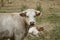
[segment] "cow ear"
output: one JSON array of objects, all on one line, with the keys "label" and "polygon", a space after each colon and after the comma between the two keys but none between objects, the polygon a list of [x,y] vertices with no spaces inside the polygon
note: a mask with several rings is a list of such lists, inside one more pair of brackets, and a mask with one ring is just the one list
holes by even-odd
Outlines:
[{"label": "cow ear", "polygon": [[26,16],[26,12],[20,12],[20,16],[25,17]]},{"label": "cow ear", "polygon": [[38,32],[39,31],[43,31],[45,29],[42,27],[37,27]]},{"label": "cow ear", "polygon": [[41,15],[41,12],[39,11],[35,11],[36,15],[37,16]]}]

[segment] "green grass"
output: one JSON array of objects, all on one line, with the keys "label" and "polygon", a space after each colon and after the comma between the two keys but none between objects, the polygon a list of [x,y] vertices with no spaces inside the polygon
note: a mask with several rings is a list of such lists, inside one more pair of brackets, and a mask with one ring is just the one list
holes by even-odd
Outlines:
[{"label": "green grass", "polygon": [[28,7],[26,5],[22,5],[20,9],[22,11],[26,10]]},{"label": "green grass", "polygon": [[47,18],[47,21],[50,21],[52,23],[57,23],[55,22],[60,23],[60,16],[58,16],[54,14],[53,14]]},{"label": "green grass", "polygon": [[0,13],[9,13],[14,12],[18,12],[28,9],[28,6],[24,5],[21,5],[21,7],[11,7],[5,6],[7,7],[1,7],[0,9]]},{"label": "green grass", "polygon": [[43,11],[42,10],[40,3],[37,4],[35,9],[39,11]]}]

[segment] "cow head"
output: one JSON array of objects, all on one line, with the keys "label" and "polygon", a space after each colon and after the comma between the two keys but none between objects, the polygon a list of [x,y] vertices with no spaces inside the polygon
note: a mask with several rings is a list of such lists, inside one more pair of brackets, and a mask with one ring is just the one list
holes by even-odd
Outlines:
[{"label": "cow head", "polygon": [[41,13],[42,12],[32,9],[27,9],[27,10],[20,12],[20,16],[25,17],[25,20],[28,25],[32,26],[36,24],[36,22],[35,17],[40,15]]}]

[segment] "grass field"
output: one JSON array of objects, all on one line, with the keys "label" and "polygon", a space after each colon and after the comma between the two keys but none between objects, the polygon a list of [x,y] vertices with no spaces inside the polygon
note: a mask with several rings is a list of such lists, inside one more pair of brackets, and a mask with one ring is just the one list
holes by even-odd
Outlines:
[{"label": "grass field", "polygon": [[[25,0],[27,1],[23,0],[18,1],[20,0],[17,1],[12,4],[11,3],[9,7],[8,3],[6,6],[2,7],[0,7],[0,13],[5,12],[3,13],[10,12],[17,12],[22,11],[26,9],[31,8],[38,10],[39,10],[43,13],[42,14],[40,17],[36,18],[38,20],[36,20],[38,24],[44,27],[44,31],[42,31],[40,35],[41,35],[39,38],[35,37],[31,38],[33,37],[28,38],[28,36],[24,39],[27,40],[60,40],[60,0]],[[20,3],[22,5],[18,5]],[[16,4],[17,2],[18,4]],[[14,5],[15,3],[16,5]]]}]

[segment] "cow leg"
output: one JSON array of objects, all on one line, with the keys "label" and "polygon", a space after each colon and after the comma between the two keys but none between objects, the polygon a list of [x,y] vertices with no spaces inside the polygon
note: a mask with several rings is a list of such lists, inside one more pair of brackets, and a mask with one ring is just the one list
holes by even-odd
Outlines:
[{"label": "cow leg", "polygon": [[11,40],[15,40],[15,36],[13,32],[13,36],[9,39]]},{"label": "cow leg", "polygon": [[10,40],[15,40],[15,38],[13,37],[11,37]]},{"label": "cow leg", "polygon": [[16,40],[13,38],[13,37],[9,39],[11,40]]}]

